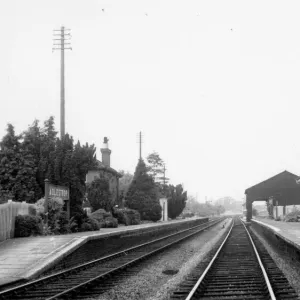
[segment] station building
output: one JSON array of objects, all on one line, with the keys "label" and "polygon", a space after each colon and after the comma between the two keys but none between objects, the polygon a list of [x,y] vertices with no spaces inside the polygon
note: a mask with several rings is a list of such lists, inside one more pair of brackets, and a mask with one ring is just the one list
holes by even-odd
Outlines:
[{"label": "station building", "polygon": [[275,218],[282,217],[289,213],[296,207],[300,207],[300,177],[294,174],[287,171],[284,171],[245,190],[246,200],[246,213],[247,221],[250,221],[252,217],[252,203],[255,201],[263,201],[267,203],[269,214]]},{"label": "station building", "polygon": [[95,168],[89,170],[86,176],[86,182],[87,184],[92,182],[97,178],[102,178],[106,179],[109,183],[109,187],[112,197],[112,201],[116,204],[119,196],[119,178],[123,176],[122,175],[110,166],[110,159],[111,151],[109,148],[108,141],[107,137],[104,137],[104,141],[101,150],[102,157],[102,161],[97,160],[97,164]]}]

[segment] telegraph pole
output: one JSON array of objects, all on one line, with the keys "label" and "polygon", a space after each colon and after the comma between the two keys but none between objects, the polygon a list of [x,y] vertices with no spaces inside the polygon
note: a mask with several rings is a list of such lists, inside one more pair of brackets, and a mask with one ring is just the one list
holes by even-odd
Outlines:
[{"label": "telegraph pole", "polygon": [[142,158],[142,133],[141,131],[138,133],[137,140],[138,138],[137,142],[139,145],[139,160],[143,159]]},{"label": "telegraph pole", "polygon": [[[70,40],[71,38],[70,29],[66,29],[63,25],[60,29],[56,30],[54,30],[53,37],[53,46],[52,51],[59,50],[60,50],[61,54],[61,70],[60,91],[60,123],[61,139],[64,137],[65,133],[65,72],[64,51],[67,50],[72,50],[70,42],[65,42]],[[55,38],[58,37],[60,38]]]},{"label": "telegraph pole", "polygon": [[140,145],[139,158],[141,161],[142,157],[142,134],[140,131],[139,136],[139,147]]}]

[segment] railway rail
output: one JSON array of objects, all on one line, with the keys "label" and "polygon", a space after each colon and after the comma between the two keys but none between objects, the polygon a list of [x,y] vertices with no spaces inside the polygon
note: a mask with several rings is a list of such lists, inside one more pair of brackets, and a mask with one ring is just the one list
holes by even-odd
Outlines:
[{"label": "railway rail", "polygon": [[220,247],[210,261],[205,269],[201,266],[195,268],[195,270],[171,297],[172,300],[178,299],[193,300],[197,299],[210,300],[224,300],[233,299],[237,300],[248,299],[263,300],[288,299],[293,300],[299,298],[289,283],[258,239],[252,238],[246,227],[238,217],[233,222],[229,232]]},{"label": "railway rail", "polygon": [[212,221],[187,229],[181,231],[138,246],[132,247],[126,250],[65,270],[4,291],[0,292],[0,299],[20,299],[24,300],[29,299],[73,299],[78,296],[83,295],[88,295],[89,289],[96,285],[102,289],[97,288],[98,292],[104,291],[109,287],[113,285],[111,278],[122,276],[130,276],[130,272],[129,268],[141,261],[151,256],[193,236],[226,219],[221,217],[220,219]]}]

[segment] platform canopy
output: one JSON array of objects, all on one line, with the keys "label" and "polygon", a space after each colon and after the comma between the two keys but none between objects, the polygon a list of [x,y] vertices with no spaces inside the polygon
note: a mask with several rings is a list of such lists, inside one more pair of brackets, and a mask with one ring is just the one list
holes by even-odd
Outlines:
[{"label": "platform canopy", "polygon": [[274,205],[284,206],[287,205],[300,205],[300,177],[287,171],[284,171],[274,176],[245,190],[246,198],[246,202],[248,205],[254,201],[267,200],[272,197],[274,200]]}]

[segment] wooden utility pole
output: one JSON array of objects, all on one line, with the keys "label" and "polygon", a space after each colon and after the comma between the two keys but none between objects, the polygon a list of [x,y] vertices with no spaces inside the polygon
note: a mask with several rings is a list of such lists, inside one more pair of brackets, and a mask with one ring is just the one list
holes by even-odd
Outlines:
[{"label": "wooden utility pole", "polygon": [[163,178],[163,183],[165,187],[166,184],[166,178],[165,173],[166,175],[166,168],[164,163],[163,170],[163,175],[164,173]]},{"label": "wooden utility pole", "polygon": [[[70,29],[66,29],[63,25],[60,30],[54,30],[53,46],[52,51],[56,50],[60,50],[61,54],[61,70],[60,91],[60,123],[61,139],[64,137],[65,133],[65,72],[64,51],[67,50],[73,50],[70,46],[70,42],[65,42],[70,40],[71,38]],[[58,37],[60,38],[55,38]]]},{"label": "wooden utility pole", "polygon": [[143,159],[142,158],[142,133],[141,130],[138,134],[139,151],[139,160]]}]

